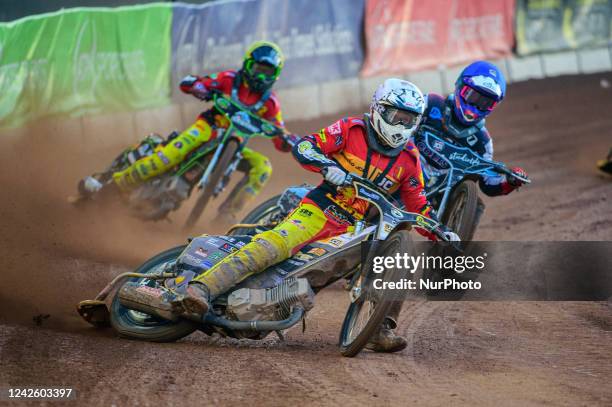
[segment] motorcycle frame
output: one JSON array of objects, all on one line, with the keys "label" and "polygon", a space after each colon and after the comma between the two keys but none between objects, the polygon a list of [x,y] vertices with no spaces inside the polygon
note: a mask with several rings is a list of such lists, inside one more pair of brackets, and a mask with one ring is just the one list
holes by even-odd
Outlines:
[{"label": "motorcycle frame", "polygon": [[[217,196],[224,188],[226,181],[237,168],[242,158],[242,152],[251,138],[259,136],[269,138],[285,133],[281,128],[255,115],[245,106],[237,101],[227,98],[221,93],[215,92],[213,95],[213,101],[215,108],[225,116],[229,123],[229,126],[224,131],[221,139],[216,146],[215,151],[207,167],[202,176],[196,185],[200,189],[204,188],[208,183],[211,175],[218,162],[225,147],[230,139],[237,140],[239,144],[236,152],[234,158],[224,173],[219,185],[217,185],[214,191],[214,196]],[[232,105],[237,108],[242,112],[247,113],[250,117],[263,122],[262,131],[258,132],[248,133],[240,130],[235,126],[234,122],[227,112],[227,107]],[[274,130],[273,134],[267,134],[264,129],[265,125]],[[201,155],[198,155],[198,159],[203,155],[210,153],[213,147]],[[223,106],[227,103],[229,105]]]}]

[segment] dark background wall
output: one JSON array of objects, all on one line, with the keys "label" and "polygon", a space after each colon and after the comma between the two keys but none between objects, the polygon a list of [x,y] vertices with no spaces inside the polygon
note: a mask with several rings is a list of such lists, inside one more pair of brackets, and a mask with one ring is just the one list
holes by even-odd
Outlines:
[{"label": "dark background wall", "polygon": [[[84,7],[115,7],[119,6],[160,2],[174,2],[174,0],[75,0],[0,0],[0,22],[7,22],[31,15],[56,11],[63,8]],[[200,4],[208,2],[212,0],[180,0],[184,3]]]}]

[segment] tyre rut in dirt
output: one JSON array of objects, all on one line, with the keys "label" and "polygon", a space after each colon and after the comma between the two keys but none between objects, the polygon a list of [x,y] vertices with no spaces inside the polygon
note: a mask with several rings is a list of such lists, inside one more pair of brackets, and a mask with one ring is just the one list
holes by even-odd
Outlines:
[{"label": "tyre rut in dirt", "polygon": [[[196,324],[190,321],[184,320],[180,320],[176,322],[167,321],[138,311],[131,310],[125,307],[121,304],[117,295],[115,295],[112,302],[110,313],[110,319],[112,327],[122,336],[130,338],[155,342],[172,342],[177,340],[190,334],[197,329]],[[134,272],[149,274],[159,272],[162,265],[175,260],[180,254],[186,246],[182,245],[162,252],[148,260],[134,271]],[[138,279],[132,279],[128,281],[138,281]],[[116,292],[121,288],[120,286]]]},{"label": "tyre rut in dirt", "polygon": [[[360,353],[372,336],[376,334],[395,301],[401,301],[403,297],[393,290],[376,290],[363,284],[362,293],[359,298],[350,304],[341,328],[339,344],[342,356],[353,357]],[[376,252],[375,256],[393,256],[397,253],[412,253],[414,248],[411,237],[407,231],[401,230],[392,233]],[[397,268],[388,268],[382,274],[375,276],[386,282],[396,282],[405,276],[405,271]],[[364,306],[369,310],[364,325],[357,334],[352,334],[360,318],[363,318]],[[374,272],[369,269],[368,274],[372,277]],[[370,278],[369,285],[374,281]]]},{"label": "tyre rut in dirt", "polygon": [[193,227],[205,209],[208,203],[211,198],[216,187],[230,163],[239,147],[238,141],[233,139],[228,141],[214,169],[211,174],[208,182],[204,189],[200,190],[195,204],[190,213],[183,228],[187,230]]},{"label": "tyre rut in dirt", "polygon": [[[242,219],[240,223],[247,224],[260,224],[270,218],[280,213],[282,209],[277,204],[282,194],[278,194],[260,204]],[[245,228],[239,228],[232,231],[231,235],[244,235],[257,233],[257,229]]]},{"label": "tyre rut in dirt", "polygon": [[454,188],[449,200],[449,204],[443,217],[442,222],[457,234],[463,242],[471,241],[475,233],[477,227],[478,213],[478,186],[474,181],[464,180]]}]

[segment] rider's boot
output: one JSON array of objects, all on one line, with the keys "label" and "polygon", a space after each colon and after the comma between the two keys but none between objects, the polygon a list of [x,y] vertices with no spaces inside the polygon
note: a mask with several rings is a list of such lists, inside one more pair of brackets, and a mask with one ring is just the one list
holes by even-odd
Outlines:
[{"label": "rider's boot", "polygon": [[81,197],[87,198],[92,196],[100,190],[104,186],[98,180],[90,176],[88,176],[81,180],[80,180],[77,188],[79,193]]},{"label": "rider's boot", "polygon": [[131,282],[123,285],[118,294],[119,299],[123,306],[174,321],[178,319],[179,315],[189,319],[200,321],[202,316],[208,312],[209,292],[207,288],[204,284],[193,282],[189,284],[186,290],[186,295],[182,295],[157,287],[152,287],[137,283]]},{"label": "rider's boot", "polygon": [[400,351],[406,348],[407,344],[407,340],[403,337],[394,333],[394,330],[397,326],[397,319],[401,310],[402,302],[397,301],[393,305],[389,313],[385,318],[379,330],[372,337],[366,345],[366,349],[372,350],[376,352],[382,352],[391,353]]},{"label": "rider's boot", "polygon": [[181,309],[178,311],[185,317],[189,319],[200,320],[209,311],[210,291],[206,285],[197,281],[193,281],[188,284],[185,296],[176,300],[173,304]]},{"label": "rider's boot", "polygon": [[288,249],[282,237],[272,230],[261,234],[241,249],[228,256],[198,277],[190,282],[186,294],[176,300],[175,307],[183,309],[186,317],[195,319],[200,318],[207,312],[211,300],[224,293],[251,275],[262,271],[288,257]]}]

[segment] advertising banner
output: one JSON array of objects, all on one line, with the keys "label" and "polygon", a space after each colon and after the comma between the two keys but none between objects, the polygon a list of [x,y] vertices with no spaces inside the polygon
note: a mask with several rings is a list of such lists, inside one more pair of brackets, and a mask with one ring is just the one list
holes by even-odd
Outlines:
[{"label": "advertising banner", "polygon": [[604,46],[611,41],[612,11],[612,0],[519,0],[517,4],[517,22],[516,26],[517,42],[517,54],[522,55],[545,52],[551,52],[593,46]]},{"label": "advertising banner", "polygon": [[467,62],[476,59],[493,59],[510,55],[513,44],[513,21],[515,4],[514,0],[500,0],[496,1],[480,0],[465,1],[455,0],[431,0],[426,2],[413,0],[368,0],[366,6],[365,28],[366,44],[366,59],[362,75],[369,76],[388,74],[403,74],[408,72],[434,68],[441,64],[450,66]]},{"label": "advertising banner", "polygon": [[319,82],[357,76],[363,62],[363,52],[361,40],[364,0],[266,0],[231,0],[198,5],[178,4],[174,6],[172,30],[172,68],[174,85],[186,74],[204,75],[228,69],[239,69],[246,49],[252,42],[263,39],[273,41],[279,45],[287,58],[278,86],[293,86],[314,84]]},{"label": "advertising banner", "polygon": [[89,113],[135,109],[157,106],[168,103],[170,90],[169,82],[171,6],[159,4],[150,6],[138,6],[113,9],[73,9],[45,15],[31,17],[9,23],[0,23],[0,128],[13,127],[42,116],[58,114],[78,115]]}]

